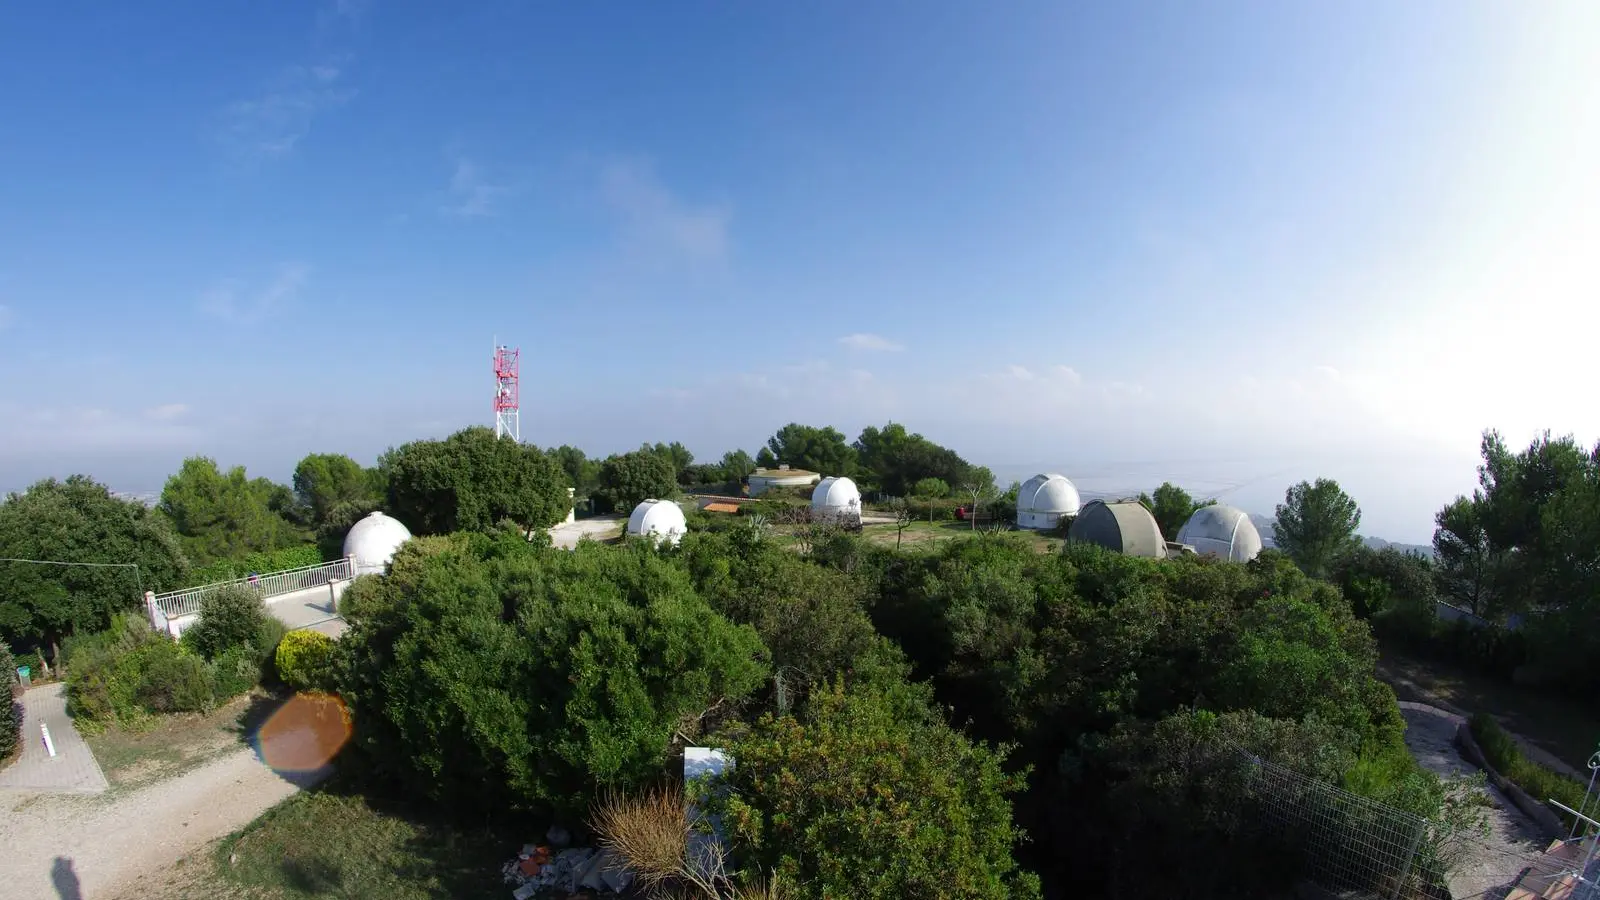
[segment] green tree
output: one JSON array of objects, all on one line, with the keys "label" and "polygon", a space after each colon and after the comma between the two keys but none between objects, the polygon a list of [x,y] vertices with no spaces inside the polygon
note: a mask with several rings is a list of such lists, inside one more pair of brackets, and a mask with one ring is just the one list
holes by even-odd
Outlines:
[{"label": "green tree", "polygon": [[1434,567],[1427,559],[1417,555],[1404,553],[1391,547],[1378,550],[1358,545],[1335,560],[1330,571],[1330,580],[1339,587],[1357,615],[1363,618],[1370,618],[1387,610],[1402,607],[1410,609],[1426,608],[1431,616],[1436,595]]},{"label": "green tree", "polygon": [[1165,540],[1175,541],[1179,531],[1196,511],[1210,502],[1196,500],[1185,490],[1169,482],[1164,482],[1151,494],[1140,493],[1138,500],[1155,518]]},{"label": "green tree", "polygon": [[295,522],[295,499],[290,489],[264,478],[249,479],[243,466],[236,466],[225,473],[208,457],[190,457],[166,483],[158,507],[177,532],[190,559],[198,565],[247,553],[272,551],[304,543],[309,535]]},{"label": "green tree", "polygon": [[1483,526],[1478,502],[1473,498],[1461,496],[1442,508],[1436,516],[1436,529],[1433,540],[1440,591],[1450,603],[1479,615],[1489,613],[1493,593],[1496,553]]},{"label": "green tree", "polygon": [[937,499],[947,497],[950,493],[951,489],[948,483],[938,478],[930,477],[921,479],[914,484],[911,489],[912,496],[924,499]]},{"label": "green tree", "polygon": [[832,427],[816,427],[791,423],[779,429],[767,442],[767,465],[778,464],[831,476],[851,476],[857,472],[856,450],[847,441],[844,435]]},{"label": "green tree", "polygon": [[377,509],[381,504],[385,486],[378,470],[365,468],[345,454],[320,453],[307,455],[297,464],[292,481],[297,503],[306,511],[311,525],[315,528],[326,522],[332,510],[342,504],[365,506],[368,510]]},{"label": "green tree", "polygon": [[535,446],[520,444],[508,437],[497,437],[488,427],[472,427],[443,439],[411,442],[386,454],[385,465],[389,469],[387,509],[416,534],[440,534],[461,530],[490,532],[508,520],[523,529],[546,528],[563,520],[570,508],[566,477],[551,458]]},{"label": "green tree", "polygon": [[167,522],[140,503],[117,499],[103,486],[80,474],[63,482],[52,479],[37,482],[20,494],[10,494],[0,506],[0,557],[94,564],[134,564],[138,568],[42,565],[0,562],[0,637],[20,649],[55,646],[66,635],[105,628],[116,611],[141,609],[141,589],[159,591],[182,587],[189,570],[188,560]]},{"label": "green tree", "polygon": [[870,426],[864,429],[854,444],[864,478],[879,489],[894,496],[905,496],[917,482],[930,478],[938,479],[950,485],[963,484],[971,480],[970,465],[956,453],[929,440],[919,434],[910,434],[902,424],[890,423],[881,428]]},{"label": "green tree", "polygon": [[1319,478],[1315,483],[1301,482],[1287,489],[1284,503],[1276,506],[1275,543],[1307,573],[1315,577],[1325,577],[1336,558],[1359,544],[1356,532],[1361,519],[1359,507],[1334,480]]},{"label": "green tree", "polygon": [[542,808],[581,814],[598,788],[630,789],[658,779],[675,734],[692,740],[722,722],[765,678],[764,652],[753,630],[727,622],[696,595],[680,567],[646,546],[617,548],[586,544],[571,552],[542,549],[511,535],[457,535],[415,540],[399,551],[387,576],[374,581],[358,618],[339,642],[340,692],[354,710],[358,741],[378,767],[437,801],[486,809]]},{"label": "green tree", "polygon": [[724,472],[724,477],[730,481],[744,482],[756,467],[756,463],[749,454],[742,450],[732,450],[724,454],[719,463]]},{"label": "green tree", "polygon": [[675,479],[678,473],[692,465],[694,459],[693,454],[679,442],[668,444],[658,442],[654,444],[642,444],[640,452],[652,453],[667,460],[672,467]]},{"label": "green tree", "polygon": [[762,870],[772,873],[798,898],[1003,898],[1039,897],[1039,879],[1019,869],[1012,852],[1022,836],[1013,823],[1008,795],[1022,789],[1024,776],[1006,772],[1006,751],[975,744],[934,717],[907,720],[876,695],[835,689],[817,694],[803,717],[764,716],[747,736],[731,741],[730,750],[737,763],[726,778],[727,791],[700,790],[708,811],[720,816],[735,847]]},{"label": "green tree", "polygon": [[597,496],[613,510],[625,514],[631,512],[636,505],[646,499],[668,499],[678,494],[676,475],[671,463],[665,456],[650,451],[642,450],[610,457],[601,465]]}]

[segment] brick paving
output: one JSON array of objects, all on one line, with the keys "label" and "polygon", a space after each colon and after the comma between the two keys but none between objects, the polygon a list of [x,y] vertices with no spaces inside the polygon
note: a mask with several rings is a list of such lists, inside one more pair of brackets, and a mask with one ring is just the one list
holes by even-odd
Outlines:
[{"label": "brick paving", "polygon": [[[92,752],[67,716],[63,683],[55,683],[33,687],[24,694],[23,752],[16,762],[0,771],[0,791],[20,791],[38,793],[97,793],[107,790],[108,783]],[[47,725],[56,750],[54,758],[48,754],[40,728],[41,723]]]}]

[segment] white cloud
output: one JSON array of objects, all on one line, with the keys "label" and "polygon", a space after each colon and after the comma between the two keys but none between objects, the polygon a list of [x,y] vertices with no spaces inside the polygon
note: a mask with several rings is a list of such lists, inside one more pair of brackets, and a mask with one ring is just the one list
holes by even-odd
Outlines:
[{"label": "white cloud", "polygon": [[692,262],[722,262],[729,251],[728,228],[731,213],[721,206],[693,207],[677,197],[660,182],[649,165],[635,162],[614,162],[602,172],[601,192],[606,204],[621,217],[625,237],[639,253],[662,254]]},{"label": "white cloud", "polygon": [[190,408],[184,403],[168,403],[145,410],[145,417],[156,421],[169,422],[175,420],[185,415]]},{"label": "white cloud", "polygon": [[853,333],[837,339],[840,344],[851,350],[885,352],[899,352],[905,349],[904,345],[890,340],[879,335],[868,333]]},{"label": "white cloud", "polygon": [[514,188],[507,184],[496,183],[488,179],[479,165],[467,157],[457,156],[447,193],[448,198],[439,211],[448,216],[466,218],[486,217],[496,214],[496,205],[500,200],[514,192]]},{"label": "white cloud", "polygon": [[284,69],[257,95],[230,103],[223,110],[221,141],[236,158],[247,163],[266,162],[289,155],[310,132],[316,119],[354,99],[358,91],[340,84],[344,72],[330,63],[309,66],[293,65]]},{"label": "white cloud", "polygon": [[303,264],[293,263],[280,266],[273,280],[262,288],[255,290],[237,280],[227,280],[220,282],[202,294],[198,306],[202,312],[236,324],[257,324],[273,316],[293,301],[308,277],[309,269]]}]

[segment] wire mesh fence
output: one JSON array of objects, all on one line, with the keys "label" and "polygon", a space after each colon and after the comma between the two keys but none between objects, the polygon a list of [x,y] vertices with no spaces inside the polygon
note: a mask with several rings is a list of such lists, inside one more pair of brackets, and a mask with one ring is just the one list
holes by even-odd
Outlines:
[{"label": "wire mesh fence", "polygon": [[1272,834],[1284,846],[1294,848],[1300,856],[1298,868],[1303,878],[1338,895],[1380,898],[1420,898],[1438,896],[1443,874],[1437,859],[1437,843],[1426,819],[1306,776],[1240,749],[1244,762],[1242,785],[1256,828]]}]

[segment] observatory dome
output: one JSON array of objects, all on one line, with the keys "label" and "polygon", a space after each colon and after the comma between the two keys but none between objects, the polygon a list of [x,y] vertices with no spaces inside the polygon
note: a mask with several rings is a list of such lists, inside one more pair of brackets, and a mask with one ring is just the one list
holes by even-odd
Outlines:
[{"label": "observatory dome", "polygon": [[1153,558],[1166,558],[1167,548],[1156,520],[1144,506],[1136,502],[1106,503],[1098,499],[1084,505],[1068,531],[1068,540],[1096,544],[1126,555]]},{"label": "observatory dome", "polygon": [[1197,553],[1246,563],[1259,554],[1264,545],[1259,532],[1246,513],[1229,505],[1216,504],[1198,509],[1179,531],[1176,542],[1194,547]]},{"label": "observatory dome", "polygon": [[1072,482],[1062,475],[1054,473],[1044,473],[1033,476],[1019,488],[1017,500],[1017,527],[1026,529],[1047,530],[1056,528],[1063,516],[1076,516],[1080,508],[1080,496]]},{"label": "observatory dome", "polygon": [[413,537],[405,525],[379,511],[375,511],[355,523],[348,533],[343,545],[344,556],[354,558],[357,575],[366,574],[381,574],[385,572],[394,554],[403,543]]},{"label": "observatory dome", "polygon": [[628,535],[634,537],[650,536],[655,541],[676,545],[687,530],[686,518],[676,502],[668,500],[647,499],[636,506],[629,518],[626,529]]},{"label": "observatory dome", "polygon": [[861,495],[854,481],[847,477],[830,477],[820,480],[813,492],[811,502],[811,509],[814,518],[858,523],[861,515]]}]

